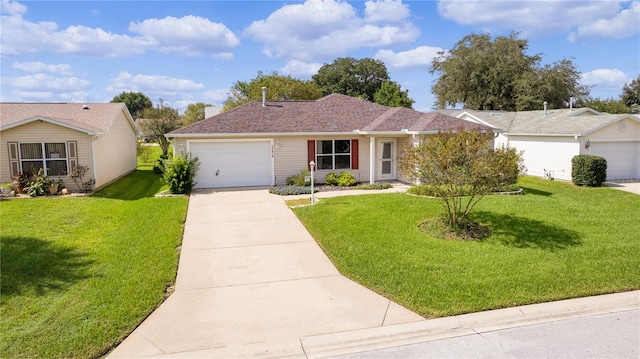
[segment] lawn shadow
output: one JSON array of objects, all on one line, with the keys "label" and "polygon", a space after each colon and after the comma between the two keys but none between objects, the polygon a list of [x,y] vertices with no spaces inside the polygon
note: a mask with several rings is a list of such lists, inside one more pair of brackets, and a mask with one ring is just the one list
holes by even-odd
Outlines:
[{"label": "lawn shadow", "polygon": [[521,186],[521,187],[526,195],[527,194],[542,196],[550,196],[554,193],[539,190],[532,188],[524,186]]},{"label": "lawn shadow", "polygon": [[504,245],[519,248],[538,248],[546,250],[560,250],[581,245],[582,240],[577,232],[536,220],[510,215],[479,211],[474,213],[474,219],[487,225],[490,227],[492,234],[487,240],[494,240],[498,241]]},{"label": "lawn shadow", "polygon": [[156,174],[151,170],[141,170],[139,169],[107,186],[94,194],[95,197],[107,198],[121,200],[136,200],[144,198],[154,197],[164,185],[161,175]]},{"label": "lawn shadow", "polygon": [[50,291],[63,290],[73,283],[89,277],[87,269],[94,261],[89,259],[87,254],[76,249],[59,245],[53,242],[35,238],[8,236],[3,236],[0,245],[0,289],[2,296],[14,296],[29,292],[39,296],[45,294]]}]

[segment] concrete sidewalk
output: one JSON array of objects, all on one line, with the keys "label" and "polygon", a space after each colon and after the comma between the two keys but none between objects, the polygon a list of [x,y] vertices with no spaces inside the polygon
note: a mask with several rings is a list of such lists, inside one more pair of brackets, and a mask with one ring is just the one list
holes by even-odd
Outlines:
[{"label": "concrete sidewalk", "polygon": [[[535,324],[638,309],[640,302],[640,291],[555,302],[428,320],[341,276],[307,231],[284,202],[285,198],[269,194],[266,189],[245,189],[236,191],[197,191],[191,195],[185,229],[175,292],[110,354],[109,358],[317,358],[362,352]],[[338,195],[328,192],[319,197]],[[400,191],[396,188],[379,192]]]}]

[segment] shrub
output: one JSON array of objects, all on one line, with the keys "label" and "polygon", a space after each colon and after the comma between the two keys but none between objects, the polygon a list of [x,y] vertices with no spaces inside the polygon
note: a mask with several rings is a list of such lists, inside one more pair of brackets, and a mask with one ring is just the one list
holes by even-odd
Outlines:
[{"label": "shrub", "polygon": [[44,173],[44,171],[41,167],[38,172],[34,177],[33,181],[29,182],[27,189],[28,195],[32,197],[46,195],[49,191],[49,187],[52,182]]},{"label": "shrub", "polygon": [[367,190],[379,190],[392,188],[391,184],[387,182],[376,182],[378,183],[368,184],[370,183],[364,184],[360,184],[355,187],[356,189]]},{"label": "shrub", "polygon": [[89,166],[78,166],[72,170],[70,176],[76,185],[77,188],[82,192],[91,192],[95,183],[95,179],[91,178],[84,182],[84,177],[89,170]]},{"label": "shrub", "polygon": [[338,182],[338,186],[348,187],[356,184],[356,182],[355,178],[351,173],[347,172],[341,172],[339,175]]},{"label": "shrub", "polygon": [[579,186],[600,187],[606,178],[607,161],[603,157],[591,155],[577,155],[572,158],[572,179],[573,183]]},{"label": "shrub", "polygon": [[173,194],[185,194],[190,192],[196,183],[194,180],[200,165],[199,161],[197,157],[193,158],[188,153],[186,154],[176,155],[173,159],[164,161],[164,169],[163,178],[169,187],[169,191]]},{"label": "shrub", "polygon": [[303,169],[297,173],[291,176],[287,177],[286,181],[287,185],[298,186],[305,186],[310,185],[310,182],[307,182],[305,178],[309,176],[309,169],[305,168]]},{"label": "shrub", "polygon": [[280,185],[270,188],[269,191],[270,193],[283,196],[290,195],[311,194],[311,186],[284,185]]},{"label": "shrub", "polygon": [[168,156],[168,155],[164,154],[160,155],[159,159],[154,162],[153,169],[154,173],[159,174],[163,174],[165,170],[165,161],[167,161],[169,157]]},{"label": "shrub", "polygon": [[325,185],[330,186],[337,186],[338,184],[338,174],[334,172],[331,172],[327,174],[325,180]]}]

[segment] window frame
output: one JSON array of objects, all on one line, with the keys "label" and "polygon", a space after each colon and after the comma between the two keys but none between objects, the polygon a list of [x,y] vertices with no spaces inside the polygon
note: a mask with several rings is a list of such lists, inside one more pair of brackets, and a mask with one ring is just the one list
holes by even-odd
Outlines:
[{"label": "window frame", "polygon": [[[68,142],[63,141],[61,142],[19,142],[17,147],[19,158],[19,168],[20,172],[24,173],[24,162],[38,162],[41,164],[38,168],[43,168],[45,176],[62,177],[69,176],[70,170],[70,162]],[[41,157],[37,158],[26,158],[23,154],[23,145],[39,145]],[[50,174],[49,162],[51,161],[64,162],[66,169],[62,174]],[[51,150],[49,158],[47,155],[47,149],[48,145],[60,145],[64,146],[64,157],[58,152]],[[53,157],[53,153],[58,153],[58,157]]]},{"label": "window frame", "polygon": [[[329,171],[342,170],[352,170],[353,164],[353,153],[352,155],[353,144],[352,139],[320,139],[315,141],[315,158],[316,168],[318,171],[325,170]],[[331,153],[321,153],[318,150],[319,143],[324,141],[331,141]],[[341,157],[348,158],[348,167],[340,168],[336,168],[336,156]],[[348,147],[347,152],[336,152],[336,141],[345,141],[348,143]],[[320,168],[320,158],[331,158],[331,168]]]}]

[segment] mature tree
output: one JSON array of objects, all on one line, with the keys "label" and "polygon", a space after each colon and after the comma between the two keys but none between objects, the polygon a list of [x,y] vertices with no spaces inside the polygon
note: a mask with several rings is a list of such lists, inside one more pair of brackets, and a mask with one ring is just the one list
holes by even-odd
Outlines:
[{"label": "mature tree", "polygon": [[634,114],[640,112],[640,75],[629,83],[624,85],[622,90],[621,97],[620,95],[622,101],[633,110]]},{"label": "mature tree", "polygon": [[456,131],[442,132],[429,137],[423,136],[417,147],[412,144],[406,147],[399,158],[400,170],[405,177],[419,181],[423,184],[431,185],[442,202],[446,212],[447,224],[452,228],[464,228],[468,224],[467,215],[484,196],[497,189],[516,183],[519,175],[523,170],[521,155],[513,149],[499,149],[495,150],[489,147],[494,134],[460,129]]},{"label": "mature tree", "polygon": [[169,107],[147,108],[143,113],[144,119],[139,121],[139,126],[146,137],[149,137],[150,141],[157,142],[160,146],[163,155],[167,155],[170,144],[169,140],[164,135],[167,133],[179,128],[181,124],[180,117],[177,110]]},{"label": "mature tree", "polygon": [[580,74],[577,70],[575,65],[570,59],[564,59],[550,65],[548,64],[540,68],[536,67],[522,74],[520,78],[516,81],[515,91],[515,110],[520,111],[539,109],[543,108],[543,104],[546,100],[549,108],[559,108],[566,107],[571,99],[579,103],[581,103],[587,100],[590,88],[588,86],[580,85]]},{"label": "mature tree", "polygon": [[402,91],[400,85],[396,83],[391,81],[387,81],[382,84],[379,90],[375,93],[374,98],[374,102],[383,105],[393,107],[403,107],[412,108],[412,106],[415,101],[408,96],[408,90]]},{"label": "mature tree", "polygon": [[323,95],[328,95],[332,93],[338,93],[364,99],[369,101],[373,101],[376,92],[381,88],[382,84],[390,80],[385,64],[381,61],[370,58],[356,59],[348,57],[346,58],[339,58],[330,64],[324,64],[312,78],[312,79],[322,90]]},{"label": "mature tree", "polygon": [[141,117],[144,110],[153,107],[151,100],[147,96],[140,92],[123,92],[115,97],[110,101],[113,103],[120,102],[124,102],[133,118],[135,120]]},{"label": "mature tree", "polygon": [[583,102],[581,106],[590,108],[599,112],[614,114],[619,114],[632,113],[632,109],[628,106],[621,100],[616,100],[612,98],[603,100],[596,98],[594,99],[589,99]]},{"label": "mature tree", "polygon": [[519,38],[517,31],[507,36],[499,36],[492,39],[489,34],[474,34],[468,35],[454,45],[449,52],[440,51],[432,62],[431,74],[435,74],[437,78],[432,90],[436,97],[436,104],[439,108],[462,105],[466,108],[481,110],[505,110],[510,111],[539,109],[545,100],[554,107],[561,107],[573,97],[588,97],[589,88],[578,85],[580,74],[571,60],[564,59],[551,65],[540,67],[541,55],[528,56],[525,52],[528,47],[528,40]]},{"label": "mature tree", "polygon": [[210,106],[210,104],[198,103],[193,104],[189,104],[182,117],[182,125],[184,126],[203,120],[205,117],[205,107]]},{"label": "mature tree", "polygon": [[322,92],[315,84],[310,81],[306,81],[295,79],[290,76],[279,75],[276,71],[266,75],[259,71],[256,77],[247,82],[243,81],[238,81],[231,87],[229,97],[224,102],[223,110],[225,111],[249,102],[262,99],[262,87],[266,87],[267,91],[266,96],[268,100],[314,100],[322,97]]}]

